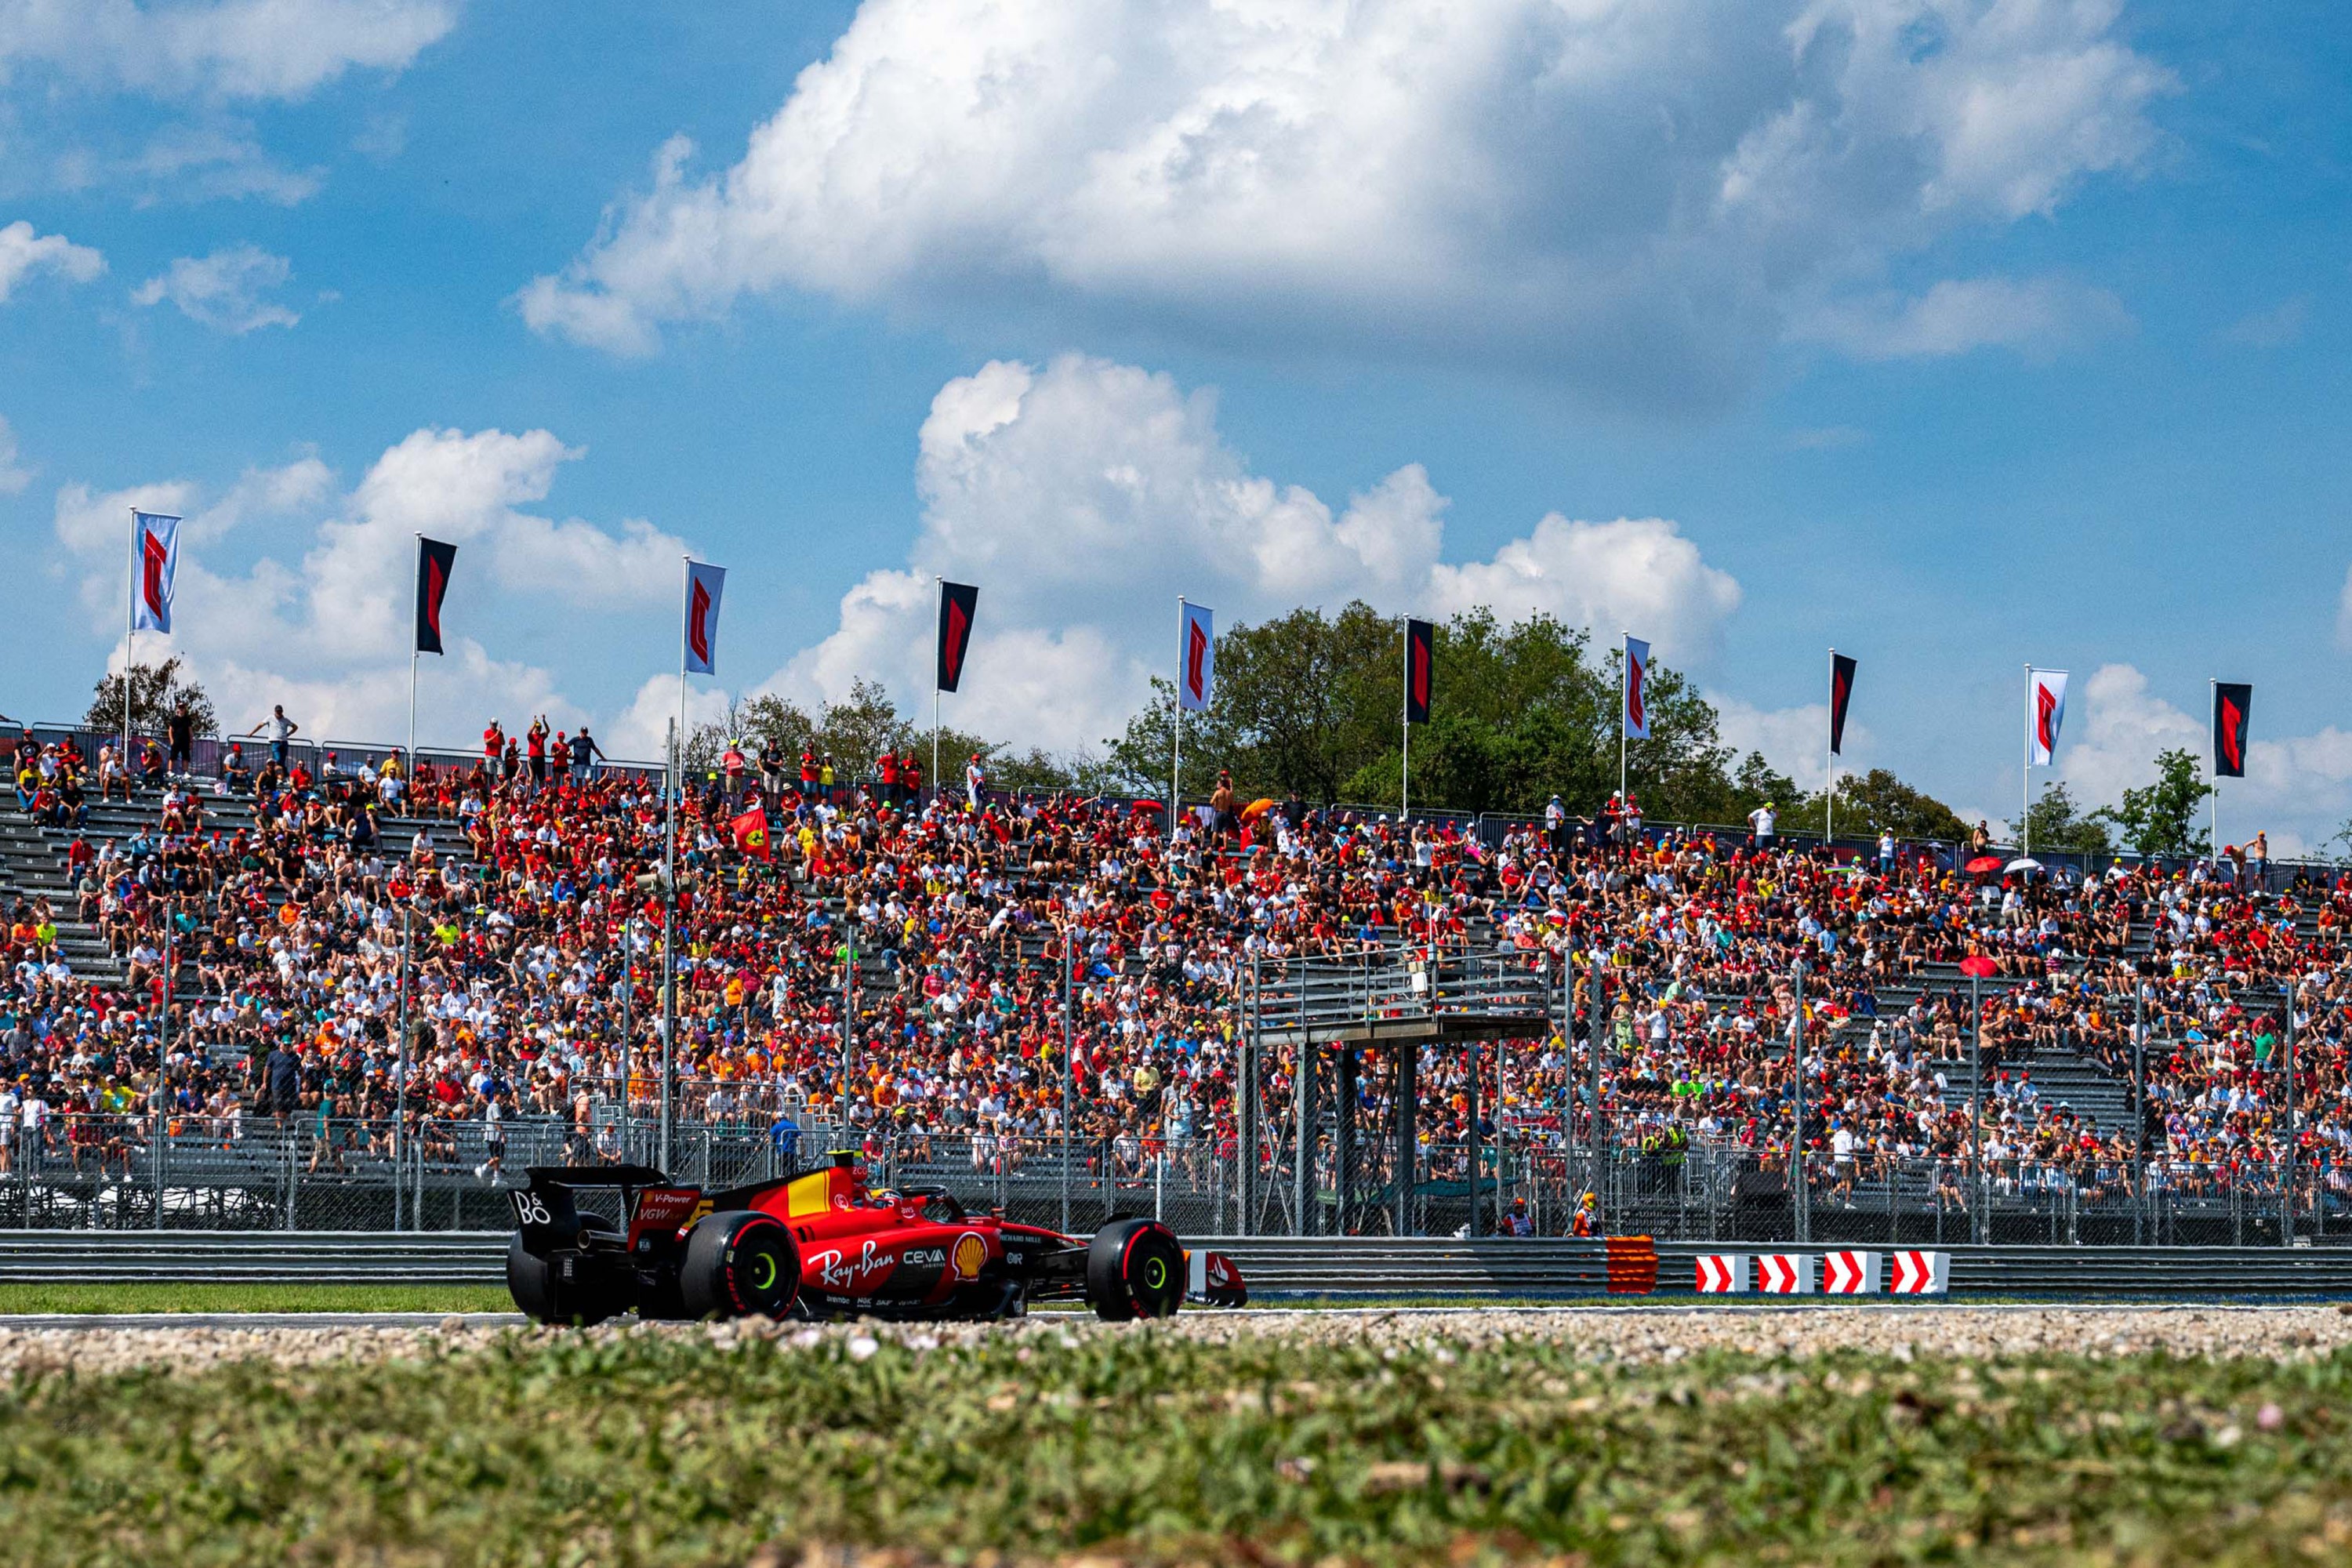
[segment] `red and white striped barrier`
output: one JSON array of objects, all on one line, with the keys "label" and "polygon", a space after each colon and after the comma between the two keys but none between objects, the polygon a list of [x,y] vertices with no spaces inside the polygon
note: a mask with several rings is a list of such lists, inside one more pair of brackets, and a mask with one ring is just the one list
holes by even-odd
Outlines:
[{"label": "red and white striped barrier", "polygon": [[1891,1292],[1900,1294],[1948,1294],[1950,1253],[1939,1251],[1902,1250],[1891,1253],[1892,1275]]},{"label": "red and white striped barrier", "polygon": [[1731,1254],[1727,1255],[1699,1255],[1696,1261],[1696,1289],[1700,1293],[1743,1293],[1751,1289],[1750,1260],[1747,1255]]},{"label": "red and white striped barrier", "polygon": [[1808,1294],[1815,1291],[1817,1258],[1812,1254],[1765,1254],[1756,1258],[1758,1289],[1766,1294]]},{"label": "red and white striped barrier", "polygon": [[1824,1293],[1851,1295],[1880,1292],[1882,1278],[1882,1256],[1876,1251],[1830,1251],[1823,1256],[1822,1289]]}]

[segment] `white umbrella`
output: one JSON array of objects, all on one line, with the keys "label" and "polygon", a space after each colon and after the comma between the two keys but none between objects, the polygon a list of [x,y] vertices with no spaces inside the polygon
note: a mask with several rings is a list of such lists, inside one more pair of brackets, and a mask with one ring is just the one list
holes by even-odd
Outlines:
[{"label": "white umbrella", "polygon": [[2030,858],[2020,858],[2008,863],[2004,869],[2004,874],[2021,872],[2032,872],[2044,869],[2042,863]]}]

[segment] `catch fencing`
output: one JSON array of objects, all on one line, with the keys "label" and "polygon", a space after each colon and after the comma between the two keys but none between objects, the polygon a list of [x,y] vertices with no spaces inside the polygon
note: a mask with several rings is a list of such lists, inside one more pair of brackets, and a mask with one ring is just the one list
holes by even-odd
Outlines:
[{"label": "catch fencing", "polygon": [[[1809,1157],[1801,1203],[1780,1156],[1705,1145],[1589,1149],[1529,1140],[1423,1145],[1401,1184],[1393,1144],[1376,1135],[1343,1141],[1328,1127],[1308,1141],[1311,1171],[1299,1183],[1288,1129],[1269,1123],[1257,1160],[1243,1159],[1230,1141],[893,1132],[761,1121],[682,1122],[673,1128],[667,1166],[677,1180],[714,1189],[772,1179],[852,1149],[876,1185],[943,1187],[969,1208],[1085,1232],[1114,1217],[1159,1216],[1185,1235],[1405,1237],[1571,1233],[1587,1193],[1597,1226],[1677,1243],[1946,1247],[1977,1242],[2012,1246],[2254,1247],[2352,1241],[2352,1166],[2331,1163],[2299,1169],[2291,1205],[2276,1170],[2110,1162],[2082,1168],[2039,1161],[1873,1160],[1851,1165]],[[397,1133],[392,1121],[191,1118],[158,1145],[134,1117],[59,1116],[0,1137],[0,1228],[67,1230],[458,1232],[503,1229],[510,1223],[504,1191],[526,1166],[661,1160],[659,1127],[649,1119],[603,1117],[585,1130],[551,1118],[520,1118],[500,1125],[423,1118]]]}]

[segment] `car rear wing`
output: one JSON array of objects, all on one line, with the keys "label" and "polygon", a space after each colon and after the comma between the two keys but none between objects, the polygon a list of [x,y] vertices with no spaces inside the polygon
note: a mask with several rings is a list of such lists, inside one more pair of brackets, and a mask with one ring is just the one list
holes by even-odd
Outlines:
[{"label": "car rear wing", "polygon": [[536,1255],[575,1245],[583,1226],[573,1194],[576,1189],[620,1189],[625,1209],[630,1208],[635,1192],[667,1184],[667,1179],[657,1169],[635,1164],[576,1166],[532,1166],[526,1168],[526,1185],[507,1191],[525,1251]]}]

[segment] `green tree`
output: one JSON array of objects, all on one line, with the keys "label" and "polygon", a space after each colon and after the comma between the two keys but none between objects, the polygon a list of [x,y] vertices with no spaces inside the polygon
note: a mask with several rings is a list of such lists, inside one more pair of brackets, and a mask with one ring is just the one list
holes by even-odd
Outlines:
[{"label": "green tree", "polygon": [[[1906,784],[1886,768],[1874,768],[1862,774],[1840,779],[1834,820],[1840,835],[1866,837],[1891,831],[1900,839],[1953,841],[1967,837],[1969,826],[1944,803]],[[1822,818],[1822,796],[1817,794],[1809,797],[1793,820],[1817,828]]]},{"label": "green tree", "polygon": [[[131,721],[133,731],[143,733],[162,733],[166,717],[184,700],[189,705],[196,736],[214,736],[219,732],[215,708],[200,683],[192,677],[182,677],[183,659],[173,655],[158,665],[134,664],[130,668]],[[89,730],[120,733],[124,722],[124,677],[110,671],[97,682],[83,723]]]},{"label": "green tree", "polygon": [[2161,751],[2155,760],[2158,778],[2147,786],[2125,790],[2119,805],[2095,814],[2116,826],[2126,844],[2142,856],[2184,856],[2208,853],[2211,847],[2207,831],[2200,823],[2202,805],[2213,789],[2202,777],[2201,762],[2196,753],[2184,748]]},{"label": "green tree", "polygon": [[[1241,793],[1394,807],[1402,784],[1402,634],[1401,625],[1358,602],[1331,616],[1306,608],[1258,626],[1235,626],[1218,639],[1218,689],[1208,712],[1185,716],[1185,776],[1202,789],[1219,768],[1231,769]],[[1462,614],[1435,628],[1433,721],[1412,734],[1412,800],[1419,806],[1473,811],[1538,812],[1555,792],[1578,813],[1597,811],[1618,784],[1620,652],[1595,660],[1586,634],[1543,615],[1505,626],[1486,610]],[[1732,774],[1714,710],[1678,672],[1654,666],[1647,692],[1654,736],[1627,749],[1627,778],[1647,812],[1657,820],[1737,820],[1755,801]],[[1151,701],[1108,746],[1108,771],[1127,787],[1158,794],[1167,788],[1174,714],[1172,687],[1155,680]]]},{"label": "green tree", "polygon": [[2064,782],[2052,782],[2026,813],[2027,841],[2035,848],[2097,853],[2113,848],[2107,820],[2098,812],[2082,812]]}]

